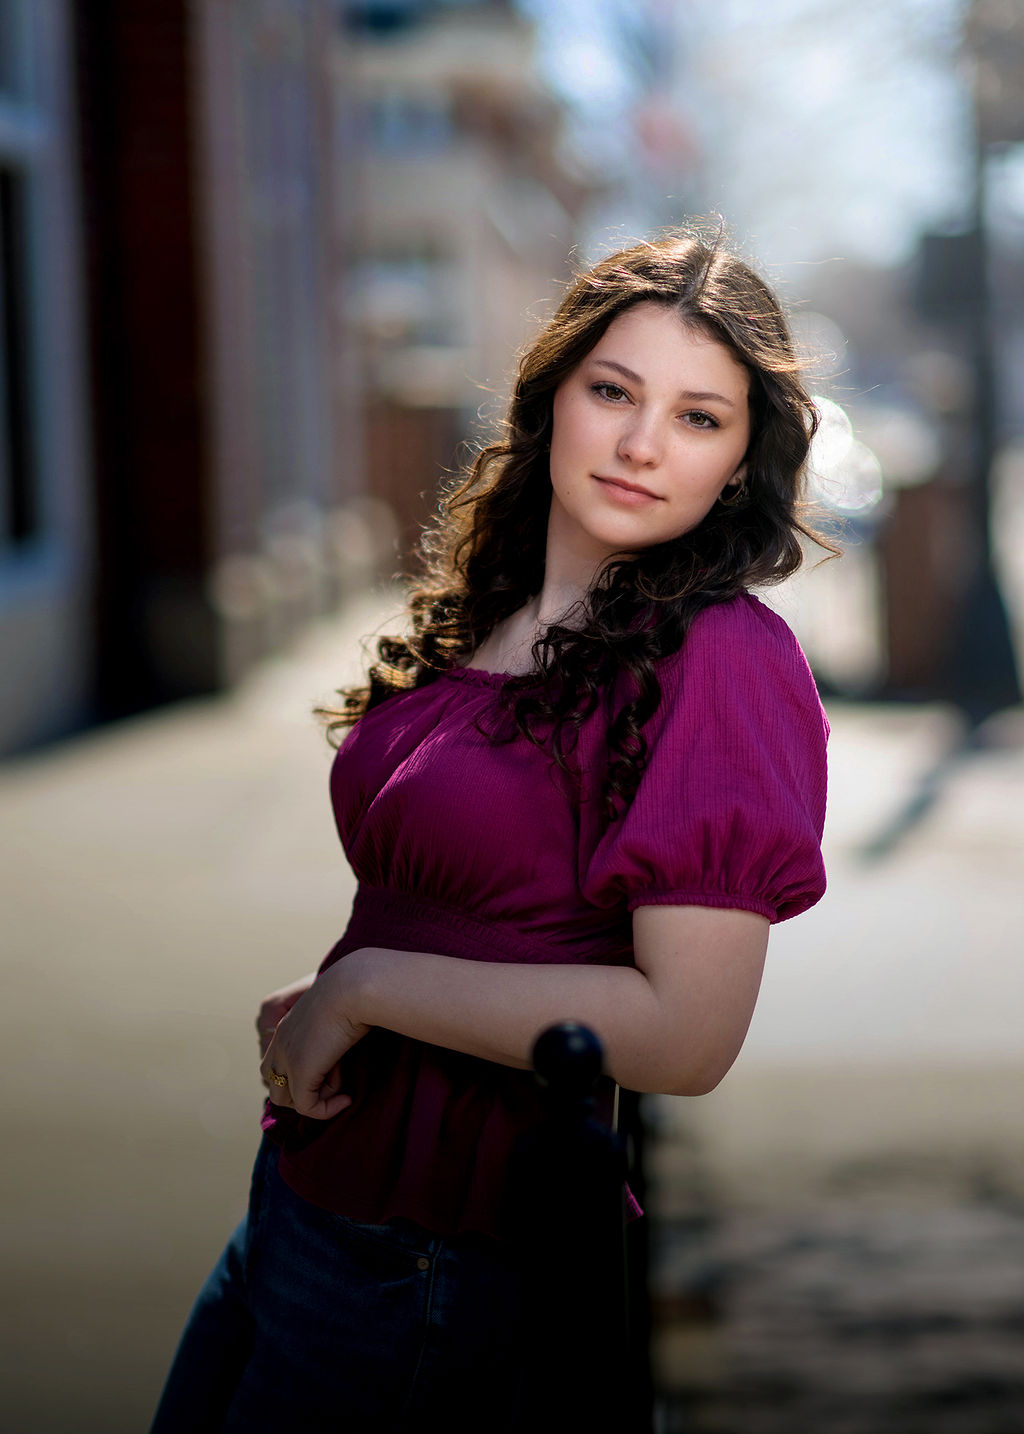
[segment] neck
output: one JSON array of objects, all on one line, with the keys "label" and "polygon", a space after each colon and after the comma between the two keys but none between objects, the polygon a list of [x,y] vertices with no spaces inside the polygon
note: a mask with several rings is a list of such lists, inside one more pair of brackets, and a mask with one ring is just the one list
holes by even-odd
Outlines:
[{"label": "neck", "polygon": [[527,606],[538,626],[542,628],[560,620],[575,605],[586,598],[596,583],[607,560],[607,555],[600,555],[586,545],[575,544],[563,530],[564,525],[559,520],[560,515],[553,504],[548,524],[543,585],[540,592]]},{"label": "neck", "polygon": [[577,584],[560,582],[545,576],[544,584],[540,593],[529,601],[526,608],[538,628],[543,629],[556,622],[562,621],[572,608],[586,598],[590,587]]}]

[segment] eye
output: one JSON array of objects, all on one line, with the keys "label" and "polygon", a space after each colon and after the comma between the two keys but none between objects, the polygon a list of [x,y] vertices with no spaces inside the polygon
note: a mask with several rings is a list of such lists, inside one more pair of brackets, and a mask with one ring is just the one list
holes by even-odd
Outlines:
[{"label": "eye", "polygon": [[601,381],[591,385],[592,391],[602,398],[610,402],[618,404],[624,400],[628,400],[628,394],[619,386],[610,382]]},{"label": "eye", "polygon": [[684,416],[689,424],[699,429],[709,429],[718,428],[720,425],[713,415],[701,410],[693,410],[688,412]]}]

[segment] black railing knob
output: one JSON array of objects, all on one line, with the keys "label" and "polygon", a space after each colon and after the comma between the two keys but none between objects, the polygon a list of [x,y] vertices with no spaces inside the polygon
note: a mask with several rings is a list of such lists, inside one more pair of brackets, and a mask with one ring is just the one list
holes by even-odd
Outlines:
[{"label": "black railing knob", "polygon": [[581,1101],[593,1096],[603,1068],[603,1049],[600,1041],[590,1028],[573,1021],[565,1021],[545,1029],[535,1041],[532,1051],[532,1062],[538,1080],[559,1101]]}]

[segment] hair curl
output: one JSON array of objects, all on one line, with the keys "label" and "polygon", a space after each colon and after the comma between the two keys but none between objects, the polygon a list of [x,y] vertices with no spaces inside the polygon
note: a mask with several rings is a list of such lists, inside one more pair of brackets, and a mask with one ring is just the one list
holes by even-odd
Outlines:
[{"label": "hair curl", "polygon": [[[332,737],[395,693],[423,685],[469,656],[499,624],[542,590],[550,493],[549,456],[554,392],[602,338],[612,320],[634,305],[653,302],[674,311],[685,325],[724,344],[748,372],[751,436],[745,459],[746,484],[740,503],[718,500],[698,526],[681,536],[609,562],[570,624],[552,624],[533,645],[534,673],[510,679],[501,689],[509,722],[491,735],[501,742],[522,733],[566,769],[581,726],[603,699],[607,703],[609,763],[602,794],[611,819],[633,796],[647,760],[644,728],[661,701],[656,663],[679,650],[698,612],[752,587],[778,583],[800,567],[802,534],[835,554],[839,549],[802,519],[802,472],[818,421],[780,305],[768,285],[721,242],[694,231],[640,244],[614,254],[575,278],[555,314],[522,357],[502,436],[479,451],[468,470],[442,500],[440,518],[421,543],[422,576],[410,594],[411,633],[380,638],[368,685],[344,691],[341,710],[325,712]],[[628,697],[613,711],[613,697],[624,674]]]}]

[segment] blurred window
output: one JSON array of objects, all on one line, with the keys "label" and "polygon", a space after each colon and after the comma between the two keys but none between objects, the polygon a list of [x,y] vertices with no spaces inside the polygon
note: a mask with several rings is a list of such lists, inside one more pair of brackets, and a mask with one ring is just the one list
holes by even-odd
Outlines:
[{"label": "blurred window", "polygon": [[32,0],[0,0],[0,99],[29,100],[34,93],[32,31],[29,9]]},{"label": "blurred window", "polygon": [[432,18],[435,12],[450,10],[493,10],[501,12],[510,8],[510,0],[340,0],[339,8],[343,25],[351,32],[386,39],[395,32],[406,30]]},{"label": "blurred window", "polygon": [[351,285],[350,316],[357,324],[365,337],[393,341],[449,345],[459,341],[458,272],[451,261],[435,258],[391,256],[368,257],[354,266]]},{"label": "blurred window", "polygon": [[452,146],[454,129],[450,105],[443,95],[409,95],[393,92],[376,96],[367,103],[365,115],[367,149],[378,156],[421,157],[443,153]]},{"label": "blurred window", "polygon": [[32,226],[36,199],[35,179],[46,145],[46,124],[35,103],[37,12],[33,13],[30,0],[0,0],[0,543],[17,544],[34,537],[40,527],[41,505],[34,375],[35,331]]},{"label": "blurred window", "polygon": [[32,537],[38,528],[38,499],[29,387],[30,360],[29,349],[26,179],[14,169],[0,164],[0,492],[4,508],[0,514],[0,534],[13,543]]}]

